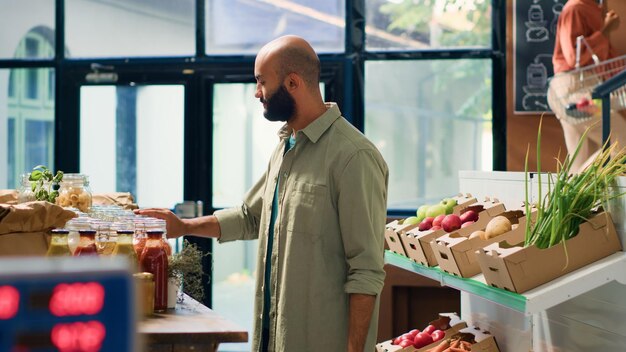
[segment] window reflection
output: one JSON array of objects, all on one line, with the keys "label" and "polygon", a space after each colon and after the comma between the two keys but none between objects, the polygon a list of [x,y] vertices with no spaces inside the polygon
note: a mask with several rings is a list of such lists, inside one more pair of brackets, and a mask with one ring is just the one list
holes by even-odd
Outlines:
[{"label": "window reflection", "polygon": [[371,50],[413,50],[443,48],[481,47],[491,47],[491,0],[366,0],[366,49]]}]

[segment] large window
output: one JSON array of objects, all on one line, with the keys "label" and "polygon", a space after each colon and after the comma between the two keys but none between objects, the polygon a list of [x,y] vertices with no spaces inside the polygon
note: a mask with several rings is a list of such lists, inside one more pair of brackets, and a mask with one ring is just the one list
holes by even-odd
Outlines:
[{"label": "large window", "polygon": [[277,37],[288,34],[294,34],[307,38],[318,52],[343,52],[345,44],[345,0],[318,0],[314,1],[300,0],[285,1],[279,0],[204,0],[206,4],[206,54],[245,54],[254,55],[265,43]]},{"label": "large window", "polygon": [[366,0],[367,25],[366,30],[367,37],[366,42],[368,50],[416,50],[473,47],[491,47],[492,17],[490,0]]},{"label": "large window", "polygon": [[195,53],[195,13],[193,0],[79,0],[66,0],[65,4],[66,34],[66,42],[72,57],[104,57],[191,56]]},{"label": "large window", "polygon": [[[50,94],[55,84],[50,79],[54,77],[54,68],[15,68],[13,69],[0,69],[0,82],[8,82],[0,91],[0,110],[0,136],[6,135],[6,147],[0,148],[0,159],[6,167],[0,176],[0,187],[17,188],[20,181],[20,175],[28,172],[34,167],[41,164],[54,167],[54,95]],[[38,28],[26,34],[18,44],[14,54],[17,59],[29,59],[53,56],[54,51],[45,30]]]},{"label": "large window", "polygon": [[[263,44],[282,35],[295,34],[308,39],[321,57],[325,99],[337,102],[345,117],[378,146],[390,168],[389,215],[409,214],[421,205],[457,193],[459,169],[488,170],[503,166],[504,147],[504,37],[504,6],[492,9],[493,0],[31,0],[0,0],[0,143],[0,188],[16,188],[20,175],[39,163],[68,172],[87,172],[95,192],[131,191],[141,206],[173,207],[177,202],[203,200],[205,213],[239,204],[247,191],[263,172],[278,140],[276,133],[281,124],[267,122],[262,115],[262,106],[254,96],[254,55]],[[214,272],[213,291],[204,302],[212,303],[228,316],[241,316],[251,309],[256,242],[213,246],[211,240],[199,240],[204,250],[212,252],[215,265],[205,264],[205,272]]]},{"label": "large window", "polygon": [[425,60],[421,61],[366,61],[365,81],[379,83],[366,85],[366,102],[365,133],[380,149],[390,169],[389,193],[389,207],[395,209],[413,209],[422,204],[431,203],[458,192],[458,170],[492,170],[491,84],[487,78],[490,74],[490,60]]}]

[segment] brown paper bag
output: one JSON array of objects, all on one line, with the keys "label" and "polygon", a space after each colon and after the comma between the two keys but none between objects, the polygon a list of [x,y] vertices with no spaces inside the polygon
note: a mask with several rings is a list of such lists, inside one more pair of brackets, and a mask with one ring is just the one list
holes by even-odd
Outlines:
[{"label": "brown paper bag", "polygon": [[138,209],[138,205],[134,203],[133,196],[128,192],[113,192],[111,193],[107,193],[93,194],[93,205],[116,205],[120,206],[125,209],[129,210]]},{"label": "brown paper bag", "polygon": [[61,207],[51,203],[43,201],[35,201],[14,205],[0,204],[0,235],[11,233],[28,232],[44,232],[53,228],[60,228],[65,226],[66,222],[77,216],[73,211],[66,210]]},{"label": "brown paper bag", "polygon": [[28,232],[26,233],[12,233],[0,235],[0,256],[41,256],[46,255],[50,239],[48,234],[44,232]]},{"label": "brown paper bag", "polygon": [[1,190],[0,191],[0,204],[17,204],[18,198],[18,191],[13,189],[3,189]]}]

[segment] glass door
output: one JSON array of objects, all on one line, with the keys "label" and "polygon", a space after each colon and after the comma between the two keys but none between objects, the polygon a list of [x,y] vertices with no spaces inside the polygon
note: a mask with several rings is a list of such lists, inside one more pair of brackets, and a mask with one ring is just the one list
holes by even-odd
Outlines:
[{"label": "glass door", "polygon": [[90,176],[91,188],[94,193],[119,192],[130,192],[141,207],[158,207],[173,208],[175,204],[184,200],[184,106],[185,86],[173,84],[169,85],[142,84],[129,86],[113,85],[84,86],[80,87],[80,172]]}]

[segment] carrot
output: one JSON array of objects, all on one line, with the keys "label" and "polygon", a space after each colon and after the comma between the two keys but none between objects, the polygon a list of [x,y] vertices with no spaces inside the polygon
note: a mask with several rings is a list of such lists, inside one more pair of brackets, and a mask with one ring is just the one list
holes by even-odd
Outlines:
[{"label": "carrot", "polygon": [[461,341],[461,345],[462,349],[467,351],[471,351],[471,348],[472,344],[466,341]]},{"label": "carrot", "polygon": [[427,352],[444,352],[449,346],[449,340],[445,340],[435,347],[428,350]]}]

